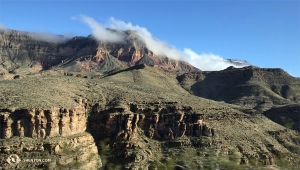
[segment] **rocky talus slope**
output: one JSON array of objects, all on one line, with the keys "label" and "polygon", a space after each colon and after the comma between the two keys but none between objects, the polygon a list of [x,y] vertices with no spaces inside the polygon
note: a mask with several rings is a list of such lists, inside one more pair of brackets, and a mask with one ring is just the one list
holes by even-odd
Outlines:
[{"label": "rocky talus slope", "polygon": [[[0,154],[0,166],[6,169],[93,169],[101,168],[106,169],[176,169],[239,169],[272,167],[295,169],[299,168],[300,148],[300,137],[298,133],[274,122],[268,118],[258,109],[207,99],[191,94],[186,82],[197,82],[193,78],[199,75],[199,79],[206,73],[199,73],[181,74],[177,72],[168,72],[146,65],[139,65],[133,67],[111,71],[101,75],[92,75],[85,73],[71,74],[59,71],[45,71],[40,73],[21,76],[15,79],[0,81]],[[7,157],[12,154],[17,154],[21,159],[34,158],[49,158],[52,162],[37,162],[33,163],[21,162],[13,166],[7,163]],[[289,102],[292,100],[283,98],[283,102]]]}]

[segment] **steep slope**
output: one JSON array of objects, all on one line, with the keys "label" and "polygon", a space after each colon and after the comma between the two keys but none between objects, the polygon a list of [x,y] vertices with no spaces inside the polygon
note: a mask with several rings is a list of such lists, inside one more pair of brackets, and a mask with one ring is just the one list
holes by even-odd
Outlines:
[{"label": "steep slope", "polygon": [[[275,123],[253,110],[221,102],[217,102],[199,97],[190,94],[178,84],[176,72],[166,72],[156,68],[145,65],[140,65],[132,67],[108,72],[101,76],[95,76],[91,79],[85,77],[83,72],[81,76],[68,76],[63,74],[53,75],[31,75],[23,78],[12,80],[1,80],[0,87],[0,122],[2,132],[0,138],[1,166],[8,168],[15,168],[5,162],[6,158],[11,154],[16,154],[23,159],[27,157],[28,152],[23,146],[34,148],[34,152],[51,158],[51,163],[34,163],[28,168],[71,168],[77,165],[81,169],[95,169],[101,166],[108,168],[143,169],[152,168],[165,169],[169,168],[173,169],[175,165],[189,167],[193,169],[214,168],[229,168],[229,165],[238,168],[246,168],[252,166],[260,166],[274,164],[287,163],[279,166],[288,166],[297,168],[300,154],[299,134]],[[24,168],[29,165],[22,162],[17,168]],[[34,138],[37,142],[32,142]]]},{"label": "steep slope", "polygon": [[239,105],[248,108],[253,108],[260,111],[264,111],[276,105],[291,104],[300,102],[300,79],[291,76],[281,69],[266,69],[253,67],[248,67],[236,69],[232,67],[218,72],[210,72],[188,73],[182,75],[177,78],[180,83],[181,83],[182,87],[191,93],[198,96],[210,99]]}]

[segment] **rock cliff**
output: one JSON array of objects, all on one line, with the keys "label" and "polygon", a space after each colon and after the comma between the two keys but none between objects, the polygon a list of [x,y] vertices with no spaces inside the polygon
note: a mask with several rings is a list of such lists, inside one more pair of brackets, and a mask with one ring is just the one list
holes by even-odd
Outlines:
[{"label": "rock cliff", "polygon": [[[0,164],[6,169],[40,168],[45,169],[70,168],[70,167],[82,169],[96,169],[101,166],[101,161],[93,138],[90,134],[85,133],[86,127],[86,111],[83,106],[79,106],[72,109],[61,108],[43,109],[38,108],[34,109],[10,110],[5,110],[0,113],[0,139],[7,139],[5,140],[0,140],[0,151],[3,157],[7,157],[12,154],[16,154],[22,161],[14,166],[5,159],[1,160]],[[50,160],[46,162],[31,161],[35,159],[37,160],[41,159]]]},{"label": "rock cliff", "polygon": [[[83,169],[97,169],[102,166],[102,165],[98,151],[93,138],[90,134],[84,132],[82,133],[78,133],[75,135],[67,135],[56,137],[51,137],[44,139],[40,139],[24,137],[16,138],[18,137],[13,137],[8,140],[0,140],[1,161],[0,164],[2,168],[7,169],[23,169],[27,168],[32,169],[66,169],[70,168]],[[13,164],[6,159],[13,154],[17,155],[21,161]],[[43,158],[44,162],[40,160]]]},{"label": "rock cliff", "polygon": [[71,135],[83,132],[86,130],[86,111],[83,106],[79,106],[76,108],[71,109],[59,108],[54,108],[49,110],[39,109],[29,109],[15,110],[12,112],[7,111],[0,113],[0,122],[1,120],[0,129],[1,129],[0,136],[3,139],[8,139],[14,136],[36,138],[42,138],[53,137],[63,135]]},{"label": "rock cliff", "polygon": [[[188,107],[176,106],[171,102],[167,104],[165,103],[154,103],[134,104],[130,105],[130,108],[125,108],[121,109],[122,112],[109,113],[109,112],[102,111],[102,113],[94,113],[88,118],[90,119],[89,124],[90,124],[89,129],[95,136],[99,136],[99,138],[106,138],[110,137],[117,141],[125,141],[129,140],[138,136],[137,129],[141,129],[145,133],[147,137],[151,139],[164,140],[170,140],[187,135],[185,136],[212,136],[214,130],[208,127],[205,122],[205,115],[192,113],[192,108]],[[108,131],[100,131],[100,129],[108,129]]]}]

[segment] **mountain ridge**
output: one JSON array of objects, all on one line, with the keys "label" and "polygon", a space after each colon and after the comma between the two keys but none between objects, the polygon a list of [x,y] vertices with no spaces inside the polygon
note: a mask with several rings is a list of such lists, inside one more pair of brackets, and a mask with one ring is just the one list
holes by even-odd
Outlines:
[{"label": "mountain ridge", "polygon": [[[125,43],[108,43],[97,41],[91,36],[85,37],[81,36],[77,36],[69,39],[62,37],[63,41],[57,42],[46,41],[43,39],[36,38],[34,33],[25,32],[14,30],[0,30],[0,39],[2,52],[0,51],[2,69],[5,69],[9,72],[17,72],[18,68],[27,67],[27,72],[34,72],[35,70],[31,63],[35,63],[42,67],[38,69],[38,71],[51,69],[52,67],[63,69],[65,64],[72,62],[79,68],[75,71],[95,71],[106,72],[107,68],[103,70],[96,67],[95,66],[101,63],[107,55],[115,57],[120,63],[112,63],[112,66],[108,70],[116,69],[115,65],[120,65],[121,62],[124,67],[132,66],[138,64],[144,63],[149,65],[153,65],[159,68],[169,70],[174,70],[186,72],[193,71],[198,71],[198,69],[186,62],[182,61],[178,61],[166,58],[162,58],[157,56],[151,51],[145,47],[145,44],[133,35],[134,31],[123,31],[128,35]],[[83,62],[83,68],[81,68],[81,62]],[[144,57],[149,59],[143,59]]]},{"label": "mountain ridge", "polygon": [[[166,70],[184,72],[189,72],[200,71],[199,69],[184,61],[177,61],[164,56],[158,56],[148,49],[143,39],[132,30],[122,31],[122,33],[126,35],[124,42],[112,43],[98,41],[91,35],[85,37],[85,36],[66,37],[62,35],[36,33],[14,30],[0,30],[1,51],[0,52],[1,70],[7,70],[7,72],[17,72],[21,69],[25,72],[29,73],[56,68],[56,69],[71,70],[78,72],[84,71],[85,72],[91,72],[96,71],[103,72],[115,69],[121,65],[125,67],[133,66],[139,64],[145,64],[157,67]],[[119,61],[115,63],[112,61],[111,65],[103,70],[101,68],[103,67],[97,67],[104,59],[108,54],[116,58]],[[228,59],[223,60],[237,67],[243,67],[252,65],[244,60]],[[76,67],[74,68],[66,68],[67,64]],[[109,29],[112,31],[117,31],[115,30]]]}]

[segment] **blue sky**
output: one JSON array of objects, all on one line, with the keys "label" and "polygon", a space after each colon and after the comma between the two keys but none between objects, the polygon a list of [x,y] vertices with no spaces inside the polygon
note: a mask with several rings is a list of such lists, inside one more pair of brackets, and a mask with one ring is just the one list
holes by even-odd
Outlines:
[{"label": "blue sky", "polygon": [[47,31],[58,34],[71,35],[88,35],[93,32],[88,25],[78,20],[71,19],[82,14],[90,17],[105,26],[108,22],[110,17],[144,27],[155,37],[172,45],[179,49],[188,48],[199,54],[210,53],[226,58],[239,59],[246,60],[252,64],[260,67],[273,68],[282,68],[293,76],[300,77],[300,1],[161,1],[65,1],[6,1],[0,0],[0,23],[7,28],[20,30],[33,31]]}]

